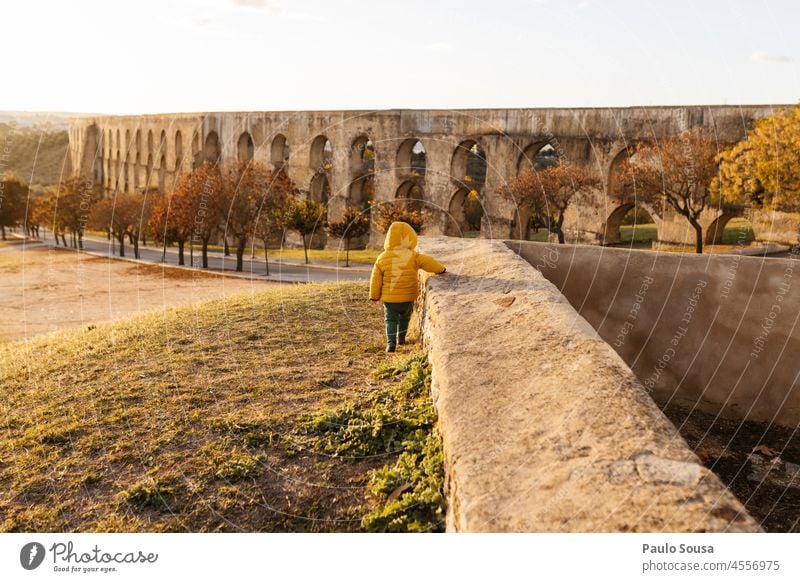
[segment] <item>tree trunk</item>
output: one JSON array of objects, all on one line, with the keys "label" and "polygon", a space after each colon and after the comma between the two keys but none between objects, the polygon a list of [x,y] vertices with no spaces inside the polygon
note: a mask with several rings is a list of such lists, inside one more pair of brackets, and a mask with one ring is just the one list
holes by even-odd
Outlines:
[{"label": "tree trunk", "polygon": [[2,231],[2,240],[7,240],[6,237],[6,232],[5,225],[0,225],[0,231]]},{"label": "tree trunk", "polygon": [[184,253],[185,241],[186,240],[179,240],[178,243],[178,251],[179,249],[178,258],[178,265],[182,266],[185,265]]},{"label": "tree trunk", "polygon": [[62,232],[61,235],[62,243],[65,248],[67,247],[66,236],[65,238],[65,233]]},{"label": "tree trunk", "polygon": [[133,239],[134,252],[134,256],[137,260],[140,258],[139,253],[139,236],[134,236]]},{"label": "tree trunk", "polygon": [[208,247],[209,239],[205,238],[207,239],[202,239],[202,268],[208,268]]},{"label": "tree trunk", "polygon": [[697,254],[703,254],[703,237],[702,226],[694,219],[689,219],[690,224],[691,224],[695,231],[696,241],[695,248]]},{"label": "tree trunk", "polygon": [[224,256],[230,256],[230,252],[228,242],[227,234],[225,234],[224,237]]},{"label": "tree trunk", "polygon": [[270,274],[269,269],[268,250],[267,245],[267,241],[265,238],[264,243],[264,253],[266,269],[266,275],[269,276]]},{"label": "tree trunk", "polygon": [[83,250],[84,246],[83,245],[83,231],[79,231],[78,236],[78,243],[79,249]]},{"label": "tree trunk", "polygon": [[162,249],[162,256],[161,261],[162,263],[166,262],[166,257],[167,241],[166,237],[165,237]]},{"label": "tree trunk", "polygon": [[120,258],[125,256],[124,249],[124,244],[125,234],[122,234],[122,235],[118,237],[119,247],[119,254]]},{"label": "tree trunk", "polygon": [[144,231],[142,231],[141,236],[141,242],[143,246],[147,246],[146,235]]},{"label": "tree trunk", "polygon": [[243,256],[245,249],[247,240],[246,237],[240,237],[238,240],[236,252],[236,272],[243,272]]},{"label": "tree trunk", "polygon": [[304,234],[302,235],[303,243],[305,260],[305,264],[308,265],[309,263],[307,250],[308,246],[306,239],[306,235]]},{"label": "tree trunk", "polygon": [[558,237],[559,244],[565,244],[565,237],[562,229],[564,220],[564,210],[559,209],[559,215],[555,225],[555,231]]},{"label": "tree trunk", "polygon": [[346,248],[346,262],[345,267],[349,267],[349,258],[350,242],[350,238],[346,236],[345,240]]}]

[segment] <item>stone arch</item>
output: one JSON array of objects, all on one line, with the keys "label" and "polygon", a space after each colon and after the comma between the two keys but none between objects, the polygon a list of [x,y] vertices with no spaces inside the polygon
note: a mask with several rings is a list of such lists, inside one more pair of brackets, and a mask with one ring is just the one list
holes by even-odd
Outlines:
[{"label": "stone arch", "polygon": [[149,189],[152,183],[152,178],[154,167],[153,156],[152,154],[148,154],[146,173],[146,178],[145,189]]},{"label": "stone arch", "polygon": [[333,146],[329,139],[324,135],[318,135],[313,141],[311,145],[309,162],[312,169],[317,173],[329,171],[332,167],[333,159]]},{"label": "stone arch", "polygon": [[396,162],[398,174],[402,177],[424,177],[426,172],[427,164],[427,155],[424,146],[420,140],[416,138],[410,138],[403,141],[399,147],[397,153]]},{"label": "stone arch", "polygon": [[[714,220],[705,230],[705,244],[710,245],[727,243],[741,246],[748,245],[754,240],[753,225],[751,221],[746,217],[739,213],[729,212],[724,212]],[[743,232],[738,235],[730,236],[731,240],[723,241],[723,235],[726,229],[732,219],[745,220],[749,231],[746,235]]]},{"label": "stone arch", "polygon": [[614,198],[621,199],[627,197],[632,197],[636,194],[623,173],[622,168],[623,163],[630,157],[632,150],[626,147],[615,154],[609,166],[606,187],[606,195]]},{"label": "stone arch", "polygon": [[273,138],[270,149],[270,160],[276,170],[282,167],[289,159],[289,143],[285,135],[279,134]]},{"label": "stone arch", "polygon": [[141,129],[137,129],[135,135],[134,141],[135,145],[135,152],[138,156],[141,150]]},{"label": "stone arch", "polygon": [[476,140],[468,139],[460,143],[456,148],[452,156],[451,165],[451,178],[460,186],[480,190],[485,183],[487,171],[487,164],[485,150]]},{"label": "stone arch", "polygon": [[139,182],[139,171],[141,160],[141,155],[137,149],[135,156],[135,161],[133,173],[133,185],[134,191],[138,191],[140,185]]},{"label": "stone arch", "polygon": [[309,191],[311,199],[317,202],[327,205],[331,195],[330,184],[326,173],[322,172],[323,173],[317,173],[312,177]]},{"label": "stone arch", "polygon": [[[648,215],[656,225],[656,234],[655,238],[650,240],[658,240],[660,221],[656,213],[648,206],[644,204],[628,201],[622,203],[615,207],[609,215],[603,227],[603,245],[619,244],[622,242],[621,229],[625,218],[633,209],[639,209]],[[630,246],[635,246],[634,241],[630,240]]]},{"label": "stone arch", "polygon": [[241,162],[249,162],[253,160],[254,154],[254,143],[251,134],[245,130],[239,137],[237,145],[237,159]]},{"label": "stone arch", "polygon": [[350,150],[350,159],[349,159],[351,178],[353,178],[374,172],[375,164],[375,151],[374,144],[367,135],[360,135],[352,142]]},{"label": "stone arch", "polygon": [[214,131],[210,131],[206,137],[203,152],[203,161],[215,164],[219,162],[221,155],[221,146],[218,134]]},{"label": "stone arch", "polygon": [[418,180],[406,180],[397,188],[395,195],[395,199],[400,200],[408,200],[408,208],[416,210],[421,210],[425,202],[424,189]]},{"label": "stone arch", "polygon": [[517,175],[524,169],[541,170],[558,163],[558,156],[557,151],[553,145],[548,141],[538,141],[530,144],[524,148],[517,161]]},{"label": "stone arch", "polygon": [[367,135],[360,135],[352,142],[349,161],[350,169],[350,183],[348,194],[347,205],[361,209],[366,209],[374,198],[375,147],[373,143]]},{"label": "stone arch", "polygon": [[531,233],[537,231],[544,227],[537,223],[534,215],[530,208],[526,206],[516,206],[511,221],[511,237],[520,240],[531,240]]},{"label": "stone arch", "polygon": [[153,132],[152,130],[148,130],[147,143],[147,148],[148,154],[153,154],[154,142]]},{"label": "stone arch", "polygon": [[166,155],[162,153],[159,169],[158,176],[158,191],[163,194],[165,192],[166,178]]},{"label": "stone arch", "polygon": [[478,191],[465,187],[460,187],[452,196],[448,205],[448,212],[446,216],[445,234],[449,236],[466,237],[475,237],[479,235],[481,222],[484,212]]},{"label": "stone arch", "polygon": [[176,173],[182,165],[183,159],[183,145],[182,134],[180,130],[177,130],[174,137],[175,161],[175,167]]},{"label": "stone arch", "polygon": [[348,195],[348,206],[361,209],[367,209],[372,201],[374,201],[374,174],[367,174],[358,177],[350,183]]}]

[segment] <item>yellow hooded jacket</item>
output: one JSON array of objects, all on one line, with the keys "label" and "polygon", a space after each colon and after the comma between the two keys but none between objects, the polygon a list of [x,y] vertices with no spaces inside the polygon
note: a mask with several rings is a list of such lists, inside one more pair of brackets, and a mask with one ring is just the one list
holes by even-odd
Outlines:
[{"label": "yellow hooded jacket", "polygon": [[384,244],[384,251],[377,258],[371,274],[370,289],[370,299],[391,303],[397,303],[414,301],[418,293],[418,268],[433,273],[442,273],[446,270],[443,265],[431,257],[417,252],[417,236],[412,227],[404,222],[393,222],[387,232]]}]

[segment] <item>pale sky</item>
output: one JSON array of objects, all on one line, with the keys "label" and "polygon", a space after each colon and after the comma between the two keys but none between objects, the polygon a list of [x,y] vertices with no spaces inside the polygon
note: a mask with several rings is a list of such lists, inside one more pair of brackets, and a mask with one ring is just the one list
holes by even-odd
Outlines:
[{"label": "pale sky", "polygon": [[426,0],[149,0],[120,2],[108,0],[2,0],[2,79],[0,109],[118,113],[144,113],[190,111],[511,107],[555,107],[696,104],[795,103],[800,99],[798,64],[800,57],[800,2],[789,0],[710,1],[688,0]]}]

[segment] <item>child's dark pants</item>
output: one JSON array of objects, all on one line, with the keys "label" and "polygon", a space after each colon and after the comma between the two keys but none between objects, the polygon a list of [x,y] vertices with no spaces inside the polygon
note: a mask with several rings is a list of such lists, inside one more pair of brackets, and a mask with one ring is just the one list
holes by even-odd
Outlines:
[{"label": "child's dark pants", "polygon": [[409,321],[413,310],[414,302],[391,303],[383,302],[386,327],[387,343],[391,345],[405,342]]}]

